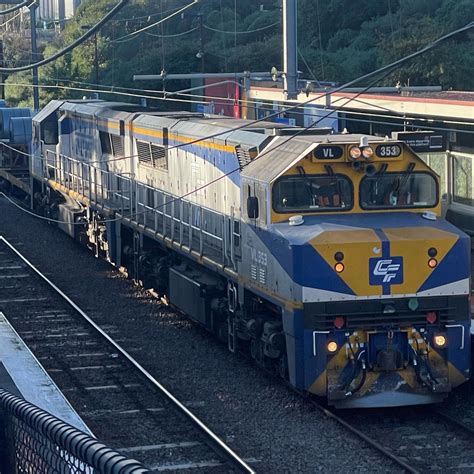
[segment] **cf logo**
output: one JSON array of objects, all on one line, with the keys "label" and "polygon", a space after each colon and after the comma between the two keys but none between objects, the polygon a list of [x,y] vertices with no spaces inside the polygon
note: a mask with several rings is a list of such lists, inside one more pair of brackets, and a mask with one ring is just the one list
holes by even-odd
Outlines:
[{"label": "cf logo", "polygon": [[398,272],[400,268],[400,264],[394,264],[392,259],[388,260],[379,260],[375,266],[373,273],[376,276],[383,276],[383,283],[387,283],[396,278]]}]

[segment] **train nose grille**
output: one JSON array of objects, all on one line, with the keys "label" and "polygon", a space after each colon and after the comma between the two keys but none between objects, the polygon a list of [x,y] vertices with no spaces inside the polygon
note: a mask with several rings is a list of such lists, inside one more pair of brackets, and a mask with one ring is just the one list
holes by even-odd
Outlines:
[{"label": "train nose grille", "polygon": [[[338,327],[335,322],[343,317],[345,321],[344,329],[350,330],[384,328],[400,328],[423,325],[427,325],[427,315],[431,312],[435,312],[437,316],[436,324],[443,325],[466,319],[469,310],[467,298],[456,296],[448,297],[437,297],[418,300],[419,305],[416,311],[409,310],[409,298],[405,298],[390,300],[379,300],[320,303],[309,303],[305,305],[305,327],[314,330],[330,331]],[[391,312],[384,312],[384,308],[391,307]]]}]

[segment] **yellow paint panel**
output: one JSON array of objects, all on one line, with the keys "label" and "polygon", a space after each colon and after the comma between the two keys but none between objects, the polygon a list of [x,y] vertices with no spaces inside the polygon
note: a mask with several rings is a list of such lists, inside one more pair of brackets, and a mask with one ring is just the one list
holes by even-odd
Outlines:
[{"label": "yellow paint panel", "polygon": [[404,260],[404,280],[403,284],[391,286],[391,290],[393,294],[401,293],[406,294],[416,293],[417,291],[434,270],[429,267],[427,263],[430,258],[427,253],[429,248],[434,247],[439,251],[436,257],[439,264],[459,238],[457,236],[448,232],[428,227],[418,227],[416,228],[391,228],[383,230],[390,242],[390,250],[391,256],[402,256]]},{"label": "yellow paint panel", "polygon": [[327,392],[327,372],[325,369],[317,378],[309,388],[308,390],[309,392],[319,396],[326,396]]},{"label": "yellow paint panel", "polygon": [[329,370],[333,371],[337,368],[343,369],[348,361],[346,353],[345,345],[342,345],[337,354],[332,357],[328,362],[326,366],[326,370],[321,373],[313,383],[308,390],[311,393],[321,396],[326,396],[327,392],[327,371]]},{"label": "yellow paint panel", "polygon": [[397,372],[400,376],[407,384],[410,388],[414,390],[418,388],[419,388],[420,385],[413,367],[409,366],[408,368],[401,370]]},{"label": "yellow paint panel", "polygon": [[455,387],[460,385],[465,382],[466,382],[467,379],[459,369],[458,369],[450,362],[448,362],[448,367],[449,381],[451,385],[451,386]]},{"label": "yellow paint panel", "polygon": [[381,375],[381,372],[376,372],[368,371],[366,375],[366,379],[364,384],[361,388],[357,394],[358,397],[364,396],[367,392],[375,383]]},{"label": "yellow paint panel", "polygon": [[[192,144],[200,147],[218,150],[233,153],[235,152],[235,148],[231,146],[223,145],[202,140]],[[143,128],[134,126],[133,131],[140,134],[152,137],[163,138],[164,135],[162,131]],[[168,136],[169,139],[179,141],[183,143],[189,143],[194,142],[198,138],[189,137],[177,134],[169,133]]]},{"label": "yellow paint panel", "polygon": [[343,263],[345,267],[344,271],[338,274],[353,291],[357,295],[369,296],[382,294],[382,286],[369,286],[369,258],[382,257],[382,248],[381,241],[373,229],[369,229],[349,230],[328,231],[321,234],[310,242],[316,250],[326,261],[333,268],[337,261],[334,258],[335,253],[341,251],[344,255]]}]

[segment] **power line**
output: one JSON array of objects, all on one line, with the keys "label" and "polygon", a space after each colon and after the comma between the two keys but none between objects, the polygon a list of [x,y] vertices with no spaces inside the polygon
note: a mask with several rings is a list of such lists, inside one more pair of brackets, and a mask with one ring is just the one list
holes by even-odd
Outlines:
[{"label": "power line", "polygon": [[[38,219],[57,224],[81,225],[84,226],[88,223],[85,222],[74,222],[62,221],[55,219],[46,217],[31,211],[15,202],[14,200],[9,197],[4,193],[0,191],[0,196],[3,196],[9,202],[16,207],[22,211]],[[101,222],[115,222],[121,220],[126,216],[122,216],[112,219],[107,219]]]},{"label": "power line", "polygon": [[202,141],[207,140],[235,131],[240,130],[277,116],[281,115],[282,113],[291,111],[311,103],[330,94],[338,92],[360,82],[386,72],[390,72],[395,69],[414,58],[419,56],[435,48],[447,40],[474,27],[474,22],[471,22],[466,25],[443,36],[421,49],[411,54],[393,62],[376,70],[354,79],[334,89],[330,92],[326,92],[320,95],[293,106],[288,107],[283,110],[274,113],[264,118],[252,121],[248,124],[244,124],[223,132],[220,132],[190,141],[184,145],[176,145],[168,149],[178,148],[182,146],[188,146]]},{"label": "power line", "polygon": [[159,25],[168,20],[183,12],[187,9],[197,4],[200,0],[193,0],[193,2],[183,7],[166,17],[154,23],[131,33],[118,38],[109,42],[114,43],[118,43],[122,42],[127,39],[137,35],[149,29]]},{"label": "power line", "polygon": [[[337,92],[349,87],[356,83],[368,78],[376,76],[382,72],[384,77],[397,68],[409,60],[435,48],[445,41],[460,33],[468,30],[474,27],[474,21],[463,27],[447,34],[436,40],[418,51],[411,54],[377,70],[371,72],[353,80],[331,91],[296,105],[288,107],[265,117],[237,127],[193,140],[183,144],[168,147],[168,150],[190,145],[235,131],[247,128],[255,124],[262,122],[286,112],[294,110],[311,103],[318,99],[326,96],[329,94]],[[42,86],[44,87],[69,89],[68,87],[56,85],[57,86]],[[346,104],[362,94],[362,91],[348,100]],[[136,94],[122,93],[122,95],[137,96]],[[159,97],[153,96],[149,98],[161,100]],[[106,93],[113,93],[112,89],[111,91],[100,91]],[[371,86],[362,90],[364,91],[369,90]],[[333,108],[328,116],[334,113]],[[84,91],[91,91],[87,89],[81,89]],[[178,99],[166,99],[169,100],[180,100]],[[379,77],[376,82],[380,81]],[[80,88],[75,89],[80,91]],[[319,123],[319,120],[314,123]]]},{"label": "power line", "polygon": [[[273,147],[271,145],[249,163],[246,165],[236,168],[185,194],[170,200],[160,205],[147,210],[133,213],[131,217],[157,210],[166,206],[174,202],[179,201],[191,195],[195,194],[217,182],[242,169],[271,152],[281,147],[313,127],[323,120],[342,108],[341,106],[335,110],[332,110],[327,114],[307,127],[300,130],[282,142]],[[465,31],[461,29],[446,35],[437,40],[419,51],[397,61],[391,64],[365,75],[350,82],[351,85],[365,78],[374,76],[382,73],[382,76],[373,80],[363,89],[352,97],[348,98],[344,105],[346,105],[368,90],[379,81],[390,74],[397,68],[410,59],[434,48],[446,39],[451,37],[460,31]],[[233,130],[241,129],[245,127],[235,127],[237,128],[227,130],[214,136],[230,133]],[[112,222],[123,218],[124,216],[114,219],[106,220],[103,222]],[[42,217],[28,210],[24,209],[28,213],[38,217]],[[246,126],[263,121],[261,120],[252,122]],[[474,21],[470,25],[466,25],[470,28],[474,26]],[[187,142],[184,146],[192,144],[194,142]],[[0,193],[12,202],[5,194]],[[167,148],[167,149],[177,148],[177,146]],[[202,138],[198,142],[209,138]],[[45,218],[53,222],[56,220]],[[17,203],[13,203],[18,207]]]},{"label": "power line", "polygon": [[[57,78],[45,77],[42,79],[58,82],[68,82],[74,84],[78,84],[95,87],[94,89],[69,86],[55,85],[42,85],[39,87],[55,89],[54,88],[74,91],[96,93],[119,95],[129,97],[143,98],[164,101],[170,101],[186,103],[199,103],[203,104],[207,103],[211,100],[218,105],[228,105],[236,100],[232,98],[227,99],[222,97],[206,95],[190,94],[178,91],[168,93],[159,91],[126,87],[101,85],[100,87],[107,87],[111,90],[97,89],[98,84],[62,78]],[[354,101],[373,107],[411,121],[425,121],[429,120],[420,117],[408,116],[404,113],[375,104],[370,103],[360,99],[354,98]],[[367,112],[347,111],[347,113],[388,118],[394,118],[390,115],[371,114]],[[238,103],[256,105],[262,102],[248,99],[243,100],[239,98]],[[436,120],[441,123],[463,125],[465,122],[454,121],[450,120]],[[34,87],[30,84],[24,83],[3,83],[3,85],[13,85],[23,87]],[[289,109],[282,109],[275,113],[278,115],[284,113]],[[306,103],[302,103],[295,106],[295,108],[303,108]],[[173,98],[170,96],[182,96],[189,99],[181,99]],[[332,102],[334,104],[346,97],[339,97]],[[295,110],[293,113],[303,115],[306,113]],[[136,94],[128,92],[119,92],[125,91],[140,92]],[[144,92],[154,95],[146,95],[141,93]],[[327,94],[331,95],[333,91],[328,91]],[[452,130],[463,132],[463,130],[455,129]],[[263,119],[265,120],[272,117],[268,116]],[[161,94],[164,96],[158,96],[153,94]],[[201,100],[187,100],[192,98]],[[317,98],[324,97],[319,95]]]},{"label": "power line", "polygon": [[319,0],[316,0],[316,6],[318,25],[318,31],[319,45],[320,55],[321,71],[321,75],[323,79],[325,77],[324,66],[323,52],[322,39],[321,24],[320,17]]},{"label": "power line", "polygon": [[2,16],[16,11],[24,7],[28,7],[37,1],[35,0],[25,0],[25,1],[8,9],[0,10],[0,16]]},{"label": "power line", "polygon": [[297,47],[298,54],[299,54],[303,61],[310,74],[317,83],[320,84],[319,81],[311,68],[308,64],[299,47]]},{"label": "power line", "polygon": [[174,38],[184,36],[193,32],[197,30],[199,28],[197,27],[188,30],[181,33],[165,35],[161,35],[155,34],[149,32],[145,32],[147,35],[158,38]]},{"label": "power line", "polygon": [[120,0],[118,4],[114,7],[96,24],[83,35],[68,46],[49,57],[35,63],[24,66],[9,68],[0,67],[0,73],[12,73],[25,71],[42,66],[54,61],[64,55],[71,51],[81,44],[83,43],[119,12],[122,8],[128,4],[129,0]]},{"label": "power line", "polygon": [[251,30],[243,31],[230,31],[222,30],[211,27],[207,25],[203,25],[204,28],[211,31],[223,34],[235,35],[236,34],[248,34],[263,31],[278,25],[282,22],[279,21],[272,24],[259,28]]},{"label": "power line", "polygon": [[115,20],[117,22],[125,22],[151,18],[157,16],[170,13],[180,9],[182,7],[180,6],[181,7],[176,7],[171,9],[165,10],[167,11],[161,12],[151,13],[151,14],[128,18]]},{"label": "power line", "polygon": [[[110,94],[132,97],[192,104],[207,104],[210,102],[203,100],[177,99],[122,92],[115,90],[103,90],[72,87],[56,85],[41,85],[40,88],[60,89],[83,92]],[[397,117],[412,122],[431,122],[431,120],[418,117],[407,116],[400,112],[383,107],[378,108],[397,116],[390,115],[372,114],[369,112],[361,112],[343,109],[345,113],[353,115],[359,115],[369,117],[384,118],[393,119]],[[429,124],[425,126],[417,124],[412,126],[429,130],[443,131],[447,132],[451,131],[461,133],[470,134],[474,134],[474,131],[465,130],[451,127],[447,128],[436,127]],[[98,160],[91,163],[105,163],[109,161],[119,161],[135,157],[136,155],[128,156],[106,160]],[[457,125],[469,125],[468,123],[455,121],[443,120],[437,120],[437,122],[448,125],[452,124]],[[216,97],[217,100],[221,99],[224,102],[213,102],[217,105],[228,105],[233,103],[234,99],[224,99],[221,97]],[[354,121],[369,122],[398,126],[401,125],[393,122],[376,122],[373,120],[364,120],[350,119]],[[292,113],[296,115],[306,116],[321,117],[318,115],[296,110]],[[209,96],[202,96],[191,94],[178,94],[186,97],[209,98],[213,98]],[[6,84],[25,87],[34,87],[30,84],[20,83],[10,83]],[[340,97],[333,102],[334,104],[349,97]],[[340,109],[331,108],[331,114],[337,113]],[[352,96],[351,101],[364,102]],[[257,102],[251,101],[245,101],[246,103],[257,104]],[[262,118],[262,120],[268,120],[269,116]],[[286,112],[282,110],[278,114]],[[138,90],[136,89],[126,89],[127,90]],[[69,81],[73,83],[79,81]],[[85,85],[90,83],[81,83]],[[185,146],[188,144],[184,144],[180,146]],[[116,89],[124,89],[117,87]],[[0,143],[6,146],[5,143]],[[245,102],[240,100],[241,103]],[[28,156],[32,155],[24,154]]]}]

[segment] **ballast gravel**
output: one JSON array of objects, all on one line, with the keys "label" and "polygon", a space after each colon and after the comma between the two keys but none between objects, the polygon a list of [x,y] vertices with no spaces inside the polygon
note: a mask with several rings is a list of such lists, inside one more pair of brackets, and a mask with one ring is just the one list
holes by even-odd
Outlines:
[{"label": "ballast gravel", "polygon": [[[275,377],[269,375],[241,356],[231,354],[224,345],[182,315],[171,310],[142,290],[106,262],[95,258],[93,253],[82,247],[53,225],[26,214],[0,197],[0,233],[14,245],[35,265],[69,296],[98,324],[116,329],[113,337],[128,351],[159,381],[192,410],[207,425],[244,459],[257,460],[251,464],[259,473],[363,472],[401,472],[398,467],[314,408],[302,397],[294,393]],[[79,414],[83,407],[75,406]],[[124,422],[123,431],[128,429]]]}]

